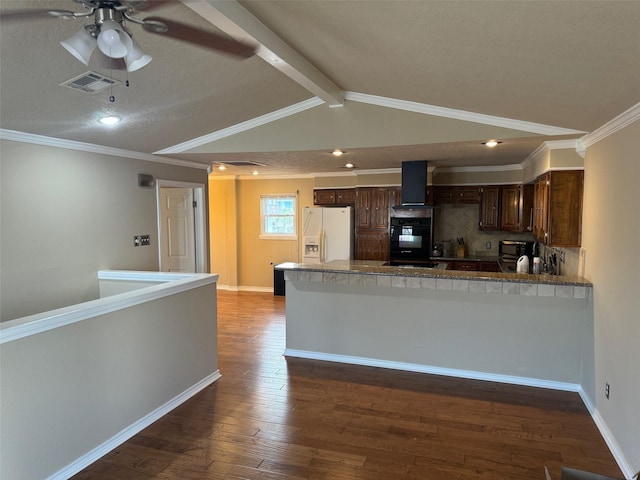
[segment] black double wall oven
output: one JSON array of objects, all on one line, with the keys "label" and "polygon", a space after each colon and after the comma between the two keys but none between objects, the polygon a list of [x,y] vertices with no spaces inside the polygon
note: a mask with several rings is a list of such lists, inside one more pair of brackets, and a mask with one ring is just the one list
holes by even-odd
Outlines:
[{"label": "black double wall oven", "polygon": [[429,262],[433,243],[433,209],[429,206],[419,208],[396,208],[392,211],[390,219],[390,265],[418,265]]}]

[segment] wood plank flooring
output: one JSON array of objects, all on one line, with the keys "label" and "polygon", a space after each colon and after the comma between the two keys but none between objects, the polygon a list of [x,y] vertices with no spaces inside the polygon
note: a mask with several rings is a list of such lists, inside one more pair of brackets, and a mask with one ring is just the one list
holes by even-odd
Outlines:
[{"label": "wood plank flooring", "polygon": [[541,389],[324,362],[284,358],[284,298],[264,293],[218,291],[219,365],[223,378],[75,476],[75,480],[137,479],[285,480],[302,479],[325,480],[397,480],[544,479],[544,465],[548,465],[554,479],[559,479],[560,466],[566,465],[622,478],[621,473],[578,394]]}]

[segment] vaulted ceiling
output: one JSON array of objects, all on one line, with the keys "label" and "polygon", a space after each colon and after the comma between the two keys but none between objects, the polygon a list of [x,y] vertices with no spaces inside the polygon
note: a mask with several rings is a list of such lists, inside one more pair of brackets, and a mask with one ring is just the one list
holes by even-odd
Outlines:
[{"label": "vaulted ceiling", "polygon": [[[403,160],[426,159],[439,166],[519,164],[547,139],[574,139],[590,132],[640,102],[640,1],[512,1],[294,0],[162,2],[152,13],[257,44],[258,55],[244,60],[146,32],[137,25],[128,24],[136,40],[154,59],[145,68],[128,74],[129,87],[122,84],[92,95],[59,85],[89,70],[125,82],[127,73],[92,61],[87,68],[58,44],[78,30],[87,20],[33,16],[19,21],[5,14],[17,9],[54,9],[83,11],[82,5],[71,0],[2,0],[0,34],[0,125],[4,136],[37,135],[149,156],[168,158],[204,165],[236,161],[256,161],[262,173],[283,174],[338,171],[346,160],[363,169],[399,167]],[[121,124],[107,129],[95,120],[108,112],[123,117]],[[480,143],[493,137],[503,142],[491,150]],[[329,154],[335,147],[348,151],[340,160]],[[234,167],[228,173],[246,174],[245,167]]]}]

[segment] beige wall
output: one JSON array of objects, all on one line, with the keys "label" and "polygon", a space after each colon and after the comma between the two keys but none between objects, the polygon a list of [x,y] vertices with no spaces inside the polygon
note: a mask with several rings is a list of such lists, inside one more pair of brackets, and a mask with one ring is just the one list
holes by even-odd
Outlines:
[{"label": "beige wall", "polygon": [[[260,194],[298,194],[298,213],[305,206],[312,206],[314,182],[312,178],[294,178],[284,179],[272,178],[217,180],[210,177],[210,224],[212,243],[211,272],[220,274],[220,288],[239,288],[271,290],[273,286],[273,265],[289,261],[299,262],[299,240],[282,240],[260,239]],[[299,233],[301,228],[299,215],[297,228]],[[235,203],[235,210],[230,206]]]},{"label": "beige wall", "polygon": [[[582,248],[585,253],[585,276],[594,283],[594,357],[595,380],[587,385],[597,409],[616,439],[634,472],[640,468],[640,446],[638,434],[640,430],[640,323],[640,304],[638,298],[640,290],[639,262],[636,249],[640,242],[640,217],[637,213],[640,162],[637,155],[640,150],[640,121],[636,121],[587,149],[585,160],[585,180]],[[605,382],[611,385],[610,400],[604,397]]]},{"label": "beige wall", "polygon": [[[158,271],[159,265],[158,255],[156,189],[139,187],[137,178],[140,173],[152,174],[156,179],[201,183],[206,187],[207,170],[182,167],[108,155],[11,141],[0,140],[1,223],[0,290],[1,320],[6,320],[99,298],[99,292],[96,271],[114,269]],[[146,247],[133,247],[133,236],[149,233],[152,245]]]}]

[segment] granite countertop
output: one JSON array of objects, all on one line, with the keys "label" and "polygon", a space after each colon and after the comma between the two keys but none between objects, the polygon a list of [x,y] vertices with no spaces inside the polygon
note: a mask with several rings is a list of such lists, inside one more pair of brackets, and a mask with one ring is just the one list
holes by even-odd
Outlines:
[{"label": "granite countertop", "polygon": [[[438,268],[405,267],[387,266],[385,261],[350,260],[335,260],[326,263],[318,264],[308,264],[288,262],[277,265],[276,269],[283,270],[356,274],[396,276],[406,277],[442,278],[465,280],[489,280],[501,282],[539,284],[586,286],[592,286],[591,282],[582,277],[566,275],[523,274],[500,272],[484,272],[449,270]],[[487,256],[485,261],[491,261]]]}]

